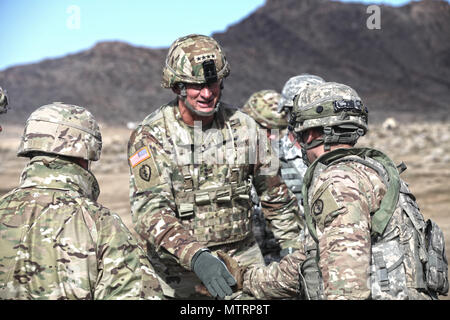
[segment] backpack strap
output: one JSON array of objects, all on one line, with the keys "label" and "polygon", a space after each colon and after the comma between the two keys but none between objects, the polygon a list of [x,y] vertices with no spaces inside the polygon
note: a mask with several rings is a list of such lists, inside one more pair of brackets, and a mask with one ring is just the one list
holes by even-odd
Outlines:
[{"label": "backpack strap", "polygon": [[308,201],[308,190],[312,182],[314,171],[318,164],[321,163],[327,166],[331,164],[342,162],[338,160],[345,161],[344,157],[351,156],[358,156],[351,159],[354,161],[358,161],[380,173],[381,170],[364,158],[370,158],[376,161],[382,165],[387,174],[388,179],[387,184],[387,191],[380,204],[379,208],[372,216],[372,220],[371,237],[381,236],[394,212],[399,198],[400,186],[400,178],[397,168],[391,159],[379,150],[367,148],[341,148],[326,153],[320,157],[310,166],[305,174],[302,192],[304,196],[304,203],[306,223],[312,237],[318,242],[317,236]]}]

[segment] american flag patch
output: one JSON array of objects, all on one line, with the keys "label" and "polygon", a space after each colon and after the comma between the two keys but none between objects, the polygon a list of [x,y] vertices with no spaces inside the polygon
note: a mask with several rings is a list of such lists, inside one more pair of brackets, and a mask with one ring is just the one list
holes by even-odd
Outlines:
[{"label": "american flag patch", "polygon": [[134,154],[129,158],[130,163],[133,169],[136,166],[140,163],[149,158],[150,158],[150,153],[147,147],[144,147],[140,149]]}]

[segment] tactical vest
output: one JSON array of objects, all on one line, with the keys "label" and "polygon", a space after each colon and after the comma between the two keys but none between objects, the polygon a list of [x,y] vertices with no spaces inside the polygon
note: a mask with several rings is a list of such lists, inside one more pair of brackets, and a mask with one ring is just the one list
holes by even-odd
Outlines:
[{"label": "tactical vest", "polygon": [[[437,298],[437,294],[447,294],[449,288],[448,279],[448,265],[445,250],[444,236],[439,227],[431,220],[425,222],[416,202],[407,185],[400,177],[396,167],[388,157],[378,150],[362,148],[338,149],[330,152],[319,158],[320,163],[327,166],[346,161],[359,162],[371,168],[377,172],[387,186],[387,192],[380,204],[380,208],[372,215],[371,242],[371,272],[370,276],[371,294],[371,299],[418,299]],[[317,160],[308,170],[305,176],[303,188],[305,212],[308,230],[316,245],[305,245],[307,258],[300,268],[302,285],[305,289],[305,297],[312,299],[323,299],[323,283],[318,265],[319,255],[317,235],[308,202],[308,190],[311,184],[314,171],[319,162]]]},{"label": "tactical vest", "polygon": [[[252,204],[250,195],[252,182],[249,178],[249,162],[238,164],[235,157],[234,164],[228,162],[224,159],[223,164],[202,164],[198,165],[190,164],[180,165],[174,168],[174,174],[183,179],[181,189],[174,191],[175,202],[177,207],[177,216],[181,222],[197,240],[206,246],[221,245],[240,241],[248,237],[252,233],[251,218],[251,210]],[[237,140],[236,131],[244,126],[248,127],[249,123],[243,114],[232,118],[224,114],[231,111],[220,109],[216,115],[216,119],[223,137],[223,144],[214,146],[226,152],[225,148],[232,143],[236,157],[238,153],[234,144]],[[162,108],[167,136],[172,137],[177,134],[176,129],[172,124],[178,121],[174,115],[173,108]],[[213,187],[203,187],[200,178],[214,181],[214,172],[221,172],[224,176],[224,182]],[[247,148],[245,152],[249,153],[250,143],[243,141]],[[249,132],[257,128],[248,128]],[[189,147],[193,149],[194,145]]]}]

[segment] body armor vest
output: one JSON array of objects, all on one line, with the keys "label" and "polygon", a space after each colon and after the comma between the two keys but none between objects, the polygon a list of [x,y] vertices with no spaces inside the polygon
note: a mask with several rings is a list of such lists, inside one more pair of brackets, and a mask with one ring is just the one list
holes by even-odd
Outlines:
[{"label": "body armor vest", "polygon": [[[186,143],[185,147],[192,150],[196,148],[203,149],[213,148],[215,156],[221,152],[234,154],[234,161],[230,163],[229,158],[223,159],[222,163],[212,164],[205,163],[210,159],[204,155],[202,161],[197,164],[193,162],[179,165],[173,169],[172,176],[176,175],[178,179],[173,179],[173,192],[177,209],[177,215],[181,222],[197,240],[206,246],[213,246],[231,243],[243,240],[251,234],[251,212],[252,204],[250,196],[252,182],[249,178],[250,166],[247,157],[243,163],[237,161],[237,155],[243,152],[248,156],[251,145],[248,141],[240,140],[240,145],[245,145],[245,150],[237,150],[236,146],[237,138],[236,131],[249,123],[243,116],[230,118],[229,111],[221,108],[215,118],[215,127],[211,130],[216,130],[224,140],[210,146],[203,140],[201,145],[194,146],[192,139]],[[163,108],[165,126],[167,135],[172,138],[180,134],[180,128],[172,125],[177,122],[181,126],[185,126],[175,117],[173,108]],[[249,128],[245,131],[249,132],[256,128]],[[190,127],[183,130],[188,131]]]},{"label": "body armor vest", "polygon": [[[387,192],[380,204],[379,210],[372,214],[372,247],[370,283],[371,289],[371,298],[379,300],[384,299],[424,299],[437,298],[437,294],[448,294],[448,265],[445,250],[444,234],[432,220],[425,221],[412,194],[405,183],[394,170],[395,166],[389,158],[377,150],[352,148],[353,149],[338,149],[321,157],[319,161],[327,166],[341,162],[350,161],[360,162],[376,171],[388,187]],[[302,284],[305,289],[305,296],[314,299],[323,299],[323,283],[318,265],[319,253],[315,229],[309,210],[309,205],[306,200],[305,211],[308,228],[311,236],[306,252],[307,259],[300,269]],[[303,190],[306,199],[312,180],[312,175],[317,161],[312,166],[305,177]]]}]

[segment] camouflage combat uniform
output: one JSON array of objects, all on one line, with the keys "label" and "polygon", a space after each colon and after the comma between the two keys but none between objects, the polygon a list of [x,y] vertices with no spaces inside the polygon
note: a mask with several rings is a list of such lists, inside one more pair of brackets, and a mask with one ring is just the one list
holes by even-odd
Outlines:
[{"label": "camouflage combat uniform", "polygon": [[[324,127],[324,135],[321,139],[326,151],[308,167],[303,183],[304,204],[307,227],[303,248],[286,257],[279,263],[266,268],[251,268],[244,274],[244,291],[262,298],[281,298],[296,295],[309,299],[429,299],[448,292],[448,268],[443,235],[439,228],[429,219],[426,223],[412,195],[404,181],[400,179],[397,168],[387,156],[375,149],[347,147],[329,151],[331,144],[353,145],[367,130],[367,110],[354,90],[344,85],[333,83],[324,83],[303,91],[293,104],[300,108],[296,113],[296,131],[301,132],[311,128]],[[304,150],[319,145],[315,140],[308,143],[300,142]],[[337,127],[348,131],[334,131]]]},{"label": "camouflage combat uniform", "polygon": [[[152,254],[152,261],[158,261],[155,267],[166,282],[165,292],[168,296],[181,297],[195,297],[194,286],[200,283],[195,274],[190,272],[192,256],[200,249],[207,247],[214,251],[219,249],[238,259],[242,265],[263,264],[262,256],[251,230],[251,206],[250,191],[252,183],[249,178],[253,175],[253,183],[260,197],[264,214],[271,224],[274,234],[283,246],[290,247],[300,231],[295,216],[298,207],[294,197],[277,175],[278,166],[272,168],[269,161],[262,164],[258,158],[254,165],[249,158],[258,154],[258,142],[251,138],[259,135],[259,128],[253,120],[242,112],[222,104],[217,113],[210,132],[219,132],[227,143],[214,144],[214,137],[208,141],[208,131],[202,131],[205,136],[198,148],[204,150],[203,160],[202,164],[192,164],[189,157],[187,163],[180,163],[180,154],[194,147],[194,128],[187,126],[182,120],[175,100],[148,116],[132,134],[129,143],[129,157],[140,157],[134,168],[130,163],[131,175],[131,204],[136,231],[149,242],[147,247]],[[208,163],[204,160],[211,159],[221,153],[225,160],[223,164]],[[237,149],[233,142],[239,139],[241,148]],[[264,150],[269,151],[271,145],[267,144]],[[239,161],[236,157],[244,157]]]},{"label": "camouflage combat uniform", "polygon": [[281,176],[283,180],[293,193],[296,197],[299,205],[300,210],[299,214],[304,217],[303,208],[301,202],[302,198],[301,189],[303,178],[307,168],[302,159],[302,154],[300,149],[296,146],[294,142],[290,141],[288,134],[287,134],[282,137],[280,141],[279,154],[281,170]]},{"label": "camouflage combat uniform", "polygon": [[0,295],[1,299],[150,299],[160,299],[161,288],[153,270],[144,252],[138,245],[118,216],[96,202],[99,192],[99,186],[94,176],[75,163],[52,157],[34,157],[23,171],[19,187],[0,199]]},{"label": "camouflage combat uniform", "polygon": [[[305,176],[305,191],[308,195],[308,202],[304,207],[309,209],[311,237],[316,238],[323,289],[324,299],[430,299],[425,279],[426,252],[424,242],[425,221],[416,206],[413,212],[404,212],[401,202],[405,201],[418,206],[409,199],[410,192],[398,176],[397,169],[390,159],[378,150],[351,148],[330,151],[315,161]],[[389,207],[390,197],[397,206]],[[376,268],[385,269],[380,271]]]},{"label": "camouflage combat uniform", "polygon": [[76,159],[94,161],[99,158],[101,149],[101,135],[97,124],[90,113],[83,108],[58,102],[38,108],[27,120],[18,155],[32,158],[21,175],[20,186],[0,198],[0,299],[162,299],[163,295],[158,279],[146,255],[118,216],[96,202],[99,192],[99,186],[93,174],[74,161]]},{"label": "camouflage combat uniform", "polygon": [[[317,160],[305,175],[306,190],[308,197],[305,207],[310,212],[312,233],[307,228],[303,247],[281,260],[279,264],[273,264],[265,269],[253,268],[245,273],[244,282],[244,291],[259,298],[286,298],[294,296],[313,299],[354,299],[358,300],[376,298],[372,294],[372,282],[371,277],[374,273],[372,263],[372,225],[373,213],[380,210],[380,205],[386,194],[388,187],[380,173],[384,168],[373,159],[366,157],[355,158],[355,153],[361,149],[352,148],[332,150]],[[405,275],[411,287],[401,289],[406,293],[397,292],[397,299],[429,299],[424,282],[416,275],[422,272],[416,269],[415,261],[405,261]],[[392,219],[386,228],[385,234],[389,234],[388,238],[402,237],[402,228],[397,228],[411,223],[401,215],[401,210],[396,210]],[[318,288],[312,288],[310,282],[301,277],[309,277],[305,269],[315,262],[316,256],[319,260],[320,277],[314,281]],[[359,161],[370,161],[380,170],[376,172],[372,166],[367,166]],[[333,162],[329,165],[322,163],[324,158],[333,157]],[[394,261],[385,260],[389,266],[398,261],[398,257],[394,256]],[[375,150],[367,149],[367,153],[380,153]],[[410,253],[410,260],[414,259],[414,255]],[[407,240],[402,239],[406,245]]]},{"label": "camouflage combat uniform", "polygon": [[[281,95],[277,92],[273,90],[261,90],[251,95],[244,105],[241,110],[255,120],[263,129],[267,130],[269,135],[273,134],[272,130],[278,130],[278,135],[272,138],[278,139],[286,130],[288,124],[284,113],[279,113],[276,109]],[[281,259],[280,254],[281,248],[273,233],[269,227],[261,210],[261,205],[255,189],[253,187],[252,192],[252,198],[254,203],[252,219],[253,221],[253,233],[263,255],[266,266],[274,261],[278,261]],[[278,155],[280,147],[276,144],[273,144],[273,152]]]},{"label": "camouflage combat uniform", "polygon": [[300,298],[304,289],[301,287],[300,274],[299,270],[300,266],[306,259],[304,252],[303,245],[300,248],[282,258],[278,263],[276,262],[262,268],[258,266],[247,268],[244,274],[243,285],[243,292],[258,299],[281,299]]},{"label": "camouflage combat uniform", "polygon": [[[302,196],[301,191],[303,178],[307,168],[302,158],[302,154],[300,148],[295,145],[295,138],[291,139],[290,137],[294,137],[293,130],[293,123],[289,123],[287,134],[281,136],[280,143],[280,153],[281,177],[295,195],[298,201],[300,210],[300,214],[304,220],[304,215],[302,201]],[[286,113],[289,121],[293,120],[291,117],[294,97],[310,85],[316,84],[325,82],[324,80],[316,75],[306,74],[302,74],[297,76],[292,77],[285,83],[281,92],[281,96],[278,103],[278,107],[277,111]]]},{"label": "camouflage combat uniform", "polygon": [[[0,86],[0,114],[6,113],[7,112],[8,100],[7,94]],[[0,133],[2,130],[2,128],[0,124]]]},{"label": "camouflage combat uniform", "polygon": [[[178,298],[202,298],[195,289],[199,284],[215,277],[221,281],[223,291],[230,295],[231,288],[220,278],[227,274],[228,279],[232,277],[220,261],[214,255],[221,250],[236,258],[244,265],[264,265],[263,257],[252,232],[251,213],[251,189],[253,184],[262,203],[262,209],[281,245],[289,247],[300,230],[296,220],[297,204],[293,195],[276,174],[278,170],[278,158],[273,155],[269,141],[253,119],[240,111],[221,102],[220,95],[223,85],[223,79],[229,75],[230,68],[222,48],[213,38],[195,34],[179,38],[170,46],[163,71],[162,87],[172,89],[177,95],[177,99],[161,107],[146,118],[131,135],[128,147],[130,171],[130,198],[135,229],[147,243],[148,251],[156,263],[155,268],[164,280],[163,289],[166,296]],[[217,103],[207,112],[201,111],[198,105],[191,105],[186,92],[196,86],[201,94],[206,86],[215,88],[214,99]],[[196,268],[199,254],[212,261],[211,268],[221,270],[220,274],[213,270],[203,274]],[[199,121],[190,127],[180,113],[180,106],[189,115],[213,121],[206,124]],[[209,286],[204,282],[210,294],[225,297]],[[232,298],[240,296],[241,292],[237,292]],[[203,265],[202,269],[207,270],[208,266]]]}]

